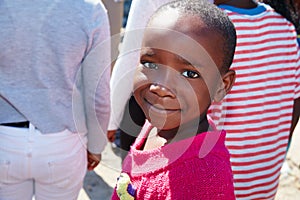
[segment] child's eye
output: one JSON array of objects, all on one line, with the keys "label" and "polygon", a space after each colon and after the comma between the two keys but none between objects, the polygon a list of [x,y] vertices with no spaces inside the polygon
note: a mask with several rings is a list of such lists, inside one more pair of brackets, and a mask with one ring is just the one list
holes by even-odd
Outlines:
[{"label": "child's eye", "polygon": [[143,62],[145,63],[141,63],[147,68],[152,69],[158,69],[158,65],[155,63],[147,62]]},{"label": "child's eye", "polygon": [[201,76],[197,73],[198,72],[193,71],[185,71],[181,74],[184,76],[188,78],[197,78]]}]

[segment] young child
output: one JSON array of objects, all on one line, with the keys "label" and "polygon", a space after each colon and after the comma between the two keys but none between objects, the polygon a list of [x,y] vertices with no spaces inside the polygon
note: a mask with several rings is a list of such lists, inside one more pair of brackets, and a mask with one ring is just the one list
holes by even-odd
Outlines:
[{"label": "young child", "polygon": [[145,114],[147,120],[139,136],[133,145],[130,152],[123,162],[123,172],[118,180],[112,199],[139,199],[143,200],[152,199],[158,200],[175,199],[224,199],[228,200],[235,199],[232,173],[229,158],[229,153],[224,144],[226,134],[224,130],[218,131],[207,117],[207,112],[212,100],[220,101],[231,88],[235,78],[235,72],[229,69],[232,61],[235,48],[236,36],[234,26],[224,12],[205,0],[180,0],[164,5],[151,17],[144,35],[140,59],[140,64],[137,68],[134,84],[134,96]]}]

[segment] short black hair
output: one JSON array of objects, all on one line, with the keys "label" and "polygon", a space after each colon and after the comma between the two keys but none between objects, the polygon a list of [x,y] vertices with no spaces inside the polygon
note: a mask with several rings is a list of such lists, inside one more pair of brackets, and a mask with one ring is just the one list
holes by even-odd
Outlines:
[{"label": "short black hair", "polygon": [[221,67],[222,71],[226,72],[230,67],[232,63],[236,45],[236,32],[233,24],[224,11],[223,11],[214,5],[210,3],[206,0],[176,0],[163,5],[157,10],[150,20],[157,15],[162,12],[170,9],[174,9],[178,10],[182,14],[190,14],[199,17],[201,21],[205,23],[208,29],[219,34],[222,38],[224,42],[222,51],[223,53],[223,64]]}]

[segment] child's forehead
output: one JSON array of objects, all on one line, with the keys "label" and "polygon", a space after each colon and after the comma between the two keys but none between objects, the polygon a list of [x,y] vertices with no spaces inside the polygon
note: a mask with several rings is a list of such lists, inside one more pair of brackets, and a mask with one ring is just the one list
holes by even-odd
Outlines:
[{"label": "child's forehead", "polygon": [[[223,39],[221,39],[220,35],[216,33],[212,30],[207,27],[199,17],[190,14],[184,15],[174,12],[173,11],[173,16],[177,16],[177,18],[173,18],[166,22],[162,22],[161,17],[155,18],[158,20],[152,20],[146,28],[143,40],[143,47],[146,47],[155,49],[159,49],[171,52],[178,55],[186,60],[191,63],[210,63],[215,62],[219,66],[220,59],[216,58],[215,54],[222,57],[223,53],[220,49],[222,49]],[[161,13],[162,17],[167,16],[169,10]]]},{"label": "child's forehead", "polygon": [[[162,11],[154,16],[150,21],[147,26],[145,32],[150,34],[145,34],[145,39],[153,38],[157,39],[162,38],[168,38],[172,40],[180,40],[185,37],[188,37],[199,43],[202,37],[208,40],[212,39],[212,37],[222,37],[217,34],[211,34],[216,31],[211,29],[211,27],[208,27],[206,23],[201,19],[201,17],[191,13],[184,13],[175,9],[168,9],[163,11]],[[154,32],[157,34],[152,34]]]}]

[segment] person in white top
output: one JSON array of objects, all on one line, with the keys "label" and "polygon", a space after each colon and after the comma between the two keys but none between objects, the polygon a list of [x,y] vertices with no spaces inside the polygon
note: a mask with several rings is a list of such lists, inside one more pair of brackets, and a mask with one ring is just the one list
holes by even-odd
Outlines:
[{"label": "person in white top", "polygon": [[110,39],[109,22],[106,9],[100,0],[66,0],[62,1],[44,0],[29,1],[17,0],[1,1],[0,12],[1,17],[0,24],[0,145],[0,199],[14,199],[31,200],[33,196],[38,200],[65,200],[76,199],[83,184],[83,180],[87,169],[92,170],[99,164],[102,152],[107,144],[107,139],[106,135],[110,112],[110,90],[109,86],[111,58],[110,53]]}]

